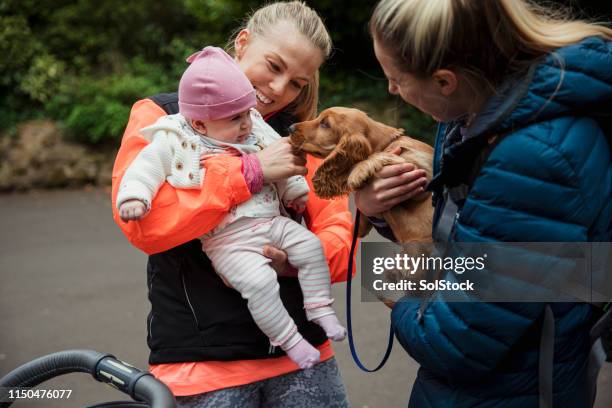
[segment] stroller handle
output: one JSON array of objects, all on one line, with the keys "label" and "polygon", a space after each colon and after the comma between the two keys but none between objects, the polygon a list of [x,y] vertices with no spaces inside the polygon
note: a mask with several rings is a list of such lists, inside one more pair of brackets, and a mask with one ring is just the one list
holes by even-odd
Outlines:
[{"label": "stroller handle", "polygon": [[8,390],[12,388],[33,387],[49,379],[62,375],[75,372],[90,373],[96,380],[110,385],[131,396],[134,400],[147,402],[152,408],[175,408],[175,400],[171,392],[165,385],[154,378],[150,373],[142,371],[117,359],[113,355],[90,350],[80,350],[76,349],[57,352],[43,356],[29,362],[13,370],[0,380],[0,408],[11,406],[12,401],[7,402]]}]

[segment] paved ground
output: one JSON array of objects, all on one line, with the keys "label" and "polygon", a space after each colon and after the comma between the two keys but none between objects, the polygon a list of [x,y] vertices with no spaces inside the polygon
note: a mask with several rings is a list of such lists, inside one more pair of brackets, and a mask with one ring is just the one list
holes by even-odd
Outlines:
[{"label": "paved ground", "polygon": [[[146,369],[147,354],[145,320],[149,305],[146,298],[145,271],[146,257],[130,246],[113,224],[108,192],[94,190],[28,193],[23,195],[0,195],[0,377],[20,364],[45,354],[70,348],[87,348],[113,353],[119,358]],[[352,363],[347,343],[334,347],[353,407],[405,407],[416,372],[417,366],[397,344],[386,367],[374,374],[363,373]],[[388,309],[380,304],[359,302],[359,285],[354,285],[353,322],[359,353],[367,365],[372,366],[378,362],[386,345],[389,317]],[[17,403],[15,407],[81,407],[104,401],[126,399],[118,391],[93,381],[86,374],[71,374],[46,383],[45,388],[73,390],[70,400]],[[601,374],[597,407],[612,407],[612,365],[607,364]],[[337,311],[344,317],[344,283],[334,287]]]}]

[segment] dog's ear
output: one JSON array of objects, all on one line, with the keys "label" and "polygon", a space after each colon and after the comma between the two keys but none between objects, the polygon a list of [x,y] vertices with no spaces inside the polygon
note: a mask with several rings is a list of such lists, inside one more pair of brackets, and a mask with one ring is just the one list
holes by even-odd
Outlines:
[{"label": "dog's ear", "polygon": [[404,134],[404,129],[399,128],[395,128],[384,124],[370,119],[371,122],[368,127],[368,132],[369,138],[372,142],[372,152],[378,152],[384,149],[393,141]]},{"label": "dog's ear", "polygon": [[317,196],[327,199],[350,193],[347,184],[347,180],[353,166],[357,163],[366,159],[372,152],[372,148],[366,137],[362,134],[351,134],[343,136],[337,146],[316,171],[313,177],[313,183]]}]

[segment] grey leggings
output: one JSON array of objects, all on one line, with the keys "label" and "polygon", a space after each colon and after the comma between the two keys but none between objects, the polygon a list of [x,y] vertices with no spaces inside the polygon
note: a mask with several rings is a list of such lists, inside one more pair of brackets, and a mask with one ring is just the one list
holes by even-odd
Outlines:
[{"label": "grey leggings", "polygon": [[284,375],[249,384],[186,397],[177,397],[177,408],[232,408],[236,407],[245,408],[314,408],[318,407],[345,408],[350,406],[347,396],[335,359],[331,358],[317,365],[311,369],[295,371]]}]

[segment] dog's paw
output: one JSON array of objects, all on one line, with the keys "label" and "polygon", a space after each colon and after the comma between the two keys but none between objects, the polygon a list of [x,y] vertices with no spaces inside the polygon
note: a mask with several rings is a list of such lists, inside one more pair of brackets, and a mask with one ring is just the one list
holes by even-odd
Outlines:
[{"label": "dog's paw", "polygon": [[355,165],[348,178],[347,183],[350,190],[353,191],[360,189],[371,177],[385,166],[387,165],[404,163],[406,161],[397,155],[384,152],[373,154],[369,159],[360,162],[356,165]]},{"label": "dog's paw", "polygon": [[347,185],[350,191],[354,191],[360,189],[365,183],[373,174],[370,169],[365,162],[361,162],[356,165],[351,172],[347,180]]},{"label": "dog's paw", "polygon": [[387,165],[398,164],[404,163],[407,161],[401,157],[397,155],[384,152],[380,152],[382,153],[377,154],[376,159],[374,164],[377,172],[383,167]]}]

